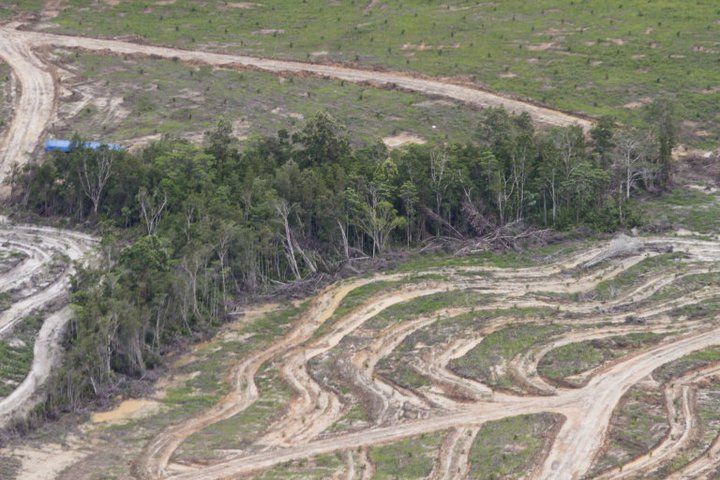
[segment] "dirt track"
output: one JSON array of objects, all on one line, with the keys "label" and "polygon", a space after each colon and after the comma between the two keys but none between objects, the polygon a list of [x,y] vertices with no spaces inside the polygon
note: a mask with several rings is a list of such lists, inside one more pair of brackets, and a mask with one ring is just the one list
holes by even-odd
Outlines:
[{"label": "dirt track", "polygon": [[33,46],[10,31],[2,29],[0,33],[0,58],[10,66],[19,83],[21,91],[15,97],[14,118],[4,138],[0,143],[0,184],[4,181],[11,172],[14,165],[24,164],[37,146],[54,113],[56,91],[53,78],[46,67],[33,51]]},{"label": "dirt track", "polygon": [[[453,428],[472,434],[484,422],[520,414],[550,412],[562,414],[566,418],[545,460],[534,476],[539,479],[578,479],[588,470],[604,441],[606,430],[615,407],[625,393],[659,366],[698,350],[720,343],[720,327],[695,325],[692,332],[620,361],[598,372],[581,389],[560,389],[551,396],[515,396],[495,392],[489,400],[476,399],[469,404],[447,401],[425,418],[412,421],[399,421],[391,416],[382,418],[381,423],[361,431],[316,439],[338,416],[338,408],[328,410],[324,405],[339,404],[339,399],[322,399],[335,395],[306,373],[306,364],[320,349],[326,351],[357,329],[367,320],[395,303],[390,301],[392,294],[385,294],[361,307],[340,321],[326,334],[309,344],[300,343],[280,359],[289,383],[297,393],[289,413],[277,421],[269,436],[258,443],[266,448],[258,453],[248,453],[218,464],[170,476],[174,480],[198,480],[221,479],[255,472],[290,460],[397,441],[407,437]],[[507,292],[510,299],[518,293],[502,284],[517,276],[524,285],[522,292],[545,291],[577,291],[578,285],[590,289],[602,278],[612,277],[646,256],[638,254],[614,264],[623,266],[603,269],[605,276],[594,274],[569,282],[547,276],[546,272],[563,270],[558,267],[535,270],[536,280],[529,279],[518,270],[495,271],[498,278],[479,280]],[[374,364],[402,341],[402,337],[415,329],[433,324],[433,317],[427,317],[383,331],[374,344],[352,362],[359,371],[357,378],[367,387]],[[704,295],[693,295],[689,298],[677,299],[635,310],[636,314],[660,322],[646,328],[623,326],[624,314],[606,316],[604,321],[616,324],[615,328],[606,327],[594,336],[627,333],[631,331],[665,331],[673,328],[665,322],[665,313],[686,302],[697,303],[708,297]],[[299,342],[330,317],[342,298],[352,289],[345,286],[322,294],[316,301],[325,306],[321,315],[311,314],[280,345],[287,348],[289,340]],[[467,445],[458,448],[459,437],[445,440],[433,478],[449,478],[449,470],[465,471]],[[667,282],[656,276],[610,303],[607,308],[625,308],[645,298]],[[720,248],[713,242],[682,241],[677,241],[677,247],[687,250],[695,261],[720,260]],[[161,478],[172,453],[166,449],[160,462],[144,457],[154,468],[144,470],[147,478]],[[420,287],[397,296],[406,301],[416,298],[415,294],[430,295],[439,288]],[[438,365],[442,364],[468,347],[454,343],[448,345]],[[581,264],[600,252],[592,251],[569,261],[564,266]],[[652,239],[644,242],[646,246],[674,244],[674,239]],[[375,387],[376,395],[385,395],[387,403],[399,393]],[[235,399],[236,405],[248,406],[253,400],[241,393]],[[454,288],[466,288],[478,285],[465,279]],[[226,414],[211,419],[204,415],[204,423],[222,421]],[[576,336],[578,341],[593,337],[590,333]],[[588,306],[584,309],[589,316],[597,307]],[[593,316],[587,322],[599,322],[598,316]],[[564,344],[572,339],[565,338],[559,342]],[[322,298],[333,298],[332,303]],[[448,313],[440,311],[438,317]]]},{"label": "dirt track", "polygon": [[45,227],[36,227],[7,224],[0,224],[0,242],[11,249],[23,252],[28,256],[18,265],[0,276],[0,286],[3,292],[11,292],[16,301],[6,310],[0,314],[0,338],[11,334],[14,326],[30,315],[42,313],[47,315],[35,340],[33,362],[30,370],[22,383],[7,397],[0,399],[0,428],[7,426],[9,422],[23,416],[39,401],[38,390],[47,379],[61,352],[59,346],[66,325],[71,316],[70,308],[66,307],[71,275],[75,272],[72,264],[66,264],[56,276],[46,270],[56,255],[66,255],[70,261],[81,261],[95,244],[95,239],[83,234]]},{"label": "dirt track", "polygon": [[52,46],[98,51],[118,55],[144,55],[162,58],[176,58],[186,62],[207,64],[227,68],[254,69],[277,73],[308,74],[385,87],[395,87],[424,94],[449,98],[478,107],[503,106],[513,112],[528,112],[537,123],[563,126],[577,124],[587,130],[592,124],[587,118],[573,115],[496,94],[473,87],[460,85],[446,81],[420,78],[397,72],[384,72],[310,63],[267,59],[152,46],[119,41],[67,36],[17,30],[15,24],[0,27],[0,59],[9,64],[23,89],[15,105],[15,116],[4,142],[5,149],[0,151],[0,182],[10,173],[13,164],[25,164],[54,115],[56,92],[53,78],[48,68],[32,50]]}]

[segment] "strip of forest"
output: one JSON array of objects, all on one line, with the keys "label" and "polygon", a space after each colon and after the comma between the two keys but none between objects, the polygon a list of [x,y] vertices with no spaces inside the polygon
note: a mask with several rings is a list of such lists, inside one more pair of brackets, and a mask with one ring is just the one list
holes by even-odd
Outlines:
[{"label": "strip of forest", "polygon": [[638,204],[644,196],[660,194],[672,183],[672,151],[676,141],[677,124],[671,104],[659,101],[648,108],[645,128],[631,129],[618,126],[609,118],[600,119],[588,134],[579,127],[537,129],[527,114],[515,116],[499,108],[479,111],[475,140],[465,144],[416,145],[390,151],[382,144],[354,145],[347,130],[327,114],[317,114],[295,132],[284,131],[243,143],[233,137],[230,123],[221,119],[200,146],[168,137],[135,153],[107,149],[87,150],[79,137],[72,153],[53,153],[13,174],[12,199],[15,215],[82,225],[102,234],[103,240],[98,264],[77,274],[71,296],[75,314],[67,335],[65,361],[49,385],[49,397],[38,416],[81,409],[90,400],[107,399],[161,363],[164,354],[185,337],[208,334],[225,321],[238,300],[322,276],[331,278],[344,268],[354,268],[395,251],[410,251],[444,240],[459,244],[467,240],[489,249],[514,247],[513,239],[530,238],[537,232],[583,229],[607,233],[641,225]]}]

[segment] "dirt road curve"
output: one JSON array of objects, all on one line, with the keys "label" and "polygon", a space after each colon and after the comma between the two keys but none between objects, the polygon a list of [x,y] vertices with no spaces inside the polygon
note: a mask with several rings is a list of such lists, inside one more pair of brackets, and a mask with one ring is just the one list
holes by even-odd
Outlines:
[{"label": "dirt road curve", "polygon": [[54,114],[56,90],[47,67],[32,50],[45,45],[105,52],[112,54],[146,55],[164,58],[177,58],[185,62],[202,63],[227,68],[256,69],[270,72],[296,74],[310,74],[330,78],[385,87],[392,86],[429,95],[449,98],[478,107],[503,106],[513,112],[528,112],[538,123],[563,126],[575,124],[587,129],[592,125],[588,119],[499,95],[473,87],[460,85],[440,80],[419,78],[397,72],[381,72],[352,68],[291,61],[283,61],[236,55],[231,55],[143,45],[126,42],[67,36],[16,30],[16,25],[0,26],[0,58],[11,66],[13,73],[20,81],[23,90],[16,103],[16,113],[5,143],[5,149],[0,152],[0,180],[6,177],[12,165],[26,163],[29,152],[33,151]]},{"label": "dirt road curve", "polygon": [[15,94],[14,117],[4,139],[0,140],[0,184],[11,172],[13,165],[25,163],[41,138],[43,133],[54,114],[55,102],[55,90],[54,79],[40,59],[34,54],[31,44],[7,30],[2,29],[0,33],[0,58],[9,65],[18,81],[21,91]]},{"label": "dirt road curve", "polygon": [[[70,308],[64,305],[67,301],[70,278],[74,271],[72,262],[82,260],[95,244],[95,238],[83,234],[51,228],[16,225],[1,223],[0,228],[0,242],[8,249],[26,255],[21,262],[0,276],[0,291],[7,293],[15,302],[0,315],[0,339],[11,336],[16,325],[31,315],[42,314],[47,315],[35,340],[33,362],[30,370],[24,380],[6,398],[0,398],[0,430],[13,420],[23,416],[39,401],[38,390],[47,379],[60,354],[60,342],[66,325],[71,316]],[[61,255],[68,260],[60,260]]]}]

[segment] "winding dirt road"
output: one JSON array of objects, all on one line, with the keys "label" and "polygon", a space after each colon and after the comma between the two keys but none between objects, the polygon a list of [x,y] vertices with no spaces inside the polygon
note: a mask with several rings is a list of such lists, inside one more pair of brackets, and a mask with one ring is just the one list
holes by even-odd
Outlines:
[{"label": "winding dirt road", "polygon": [[[0,287],[16,301],[0,315],[0,338],[10,335],[17,324],[34,313],[47,315],[35,340],[33,360],[30,370],[24,380],[7,397],[0,399],[0,430],[12,421],[22,417],[41,400],[38,390],[48,378],[61,353],[60,344],[65,327],[71,316],[70,308],[66,306],[71,278],[75,271],[73,262],[85,260],[97,241],[92,237],[80,233],[46,227],[37,227],[2,223],[0,227],[0,242],[9,249],[20,251],[28,255],[23,261],[0,277]],[[60,255],[68,259],[57,274],[48,268],[60,260]]]},{"label": "winding dirt road", "polygon": [[[337,419],[339,408],[329,410],[323,406],[340,402],[331,391],[309,376],[305,370],[308,361],[319,352],[331,349],[371,318],[395,304],[391,292],[370,301],[336,323],[326,334],[305,345],[303,338],[309,339],[314,330],[330,317],[341,301],[353,288],[345,285],[321,294],[316,301],[325,307],[309,315],[280,344],[284,352],[292,342],[295,346],[279,358],[290,386],[297,392],[289,413],[280,418],[268,431],[269,435],[257,443],[265,448],[212,465],[168,476],[164,472],[173,448],[167,448],[158,463],[146,449],[145,461],[156,466],[145,470],[147,478],[170,478],[174,480],[203,480],[232,478],[262,470],[287,461],[392,442],[413,436],[449,429],[472,435],[485,422],[521,414],[549,412],[561,414],[565,419],[544,461],[532,478],[547,480],[577,480],[588,471],[601,447],[615,407],[626,392],[660,366],[698,350],[720,344],[720,327],[714,324],[682,323],[683,328],[693,327],[691,331],[614,363],[596,372],[581,389],[556,389],[551,396],[517,396],[491,392],[491,398],[473,398],[470,403],[444,402],[426,418],[406,421],[385,417],[390,425],[375,425],[360,431],[322,437],[321,433]],[[453,287],[463,289],[485,284],[498,295],[505,291],[505,300],[498,299],[499,304],[516,301],[519,295],[526,297],[534,292],[577,292],[578,288],[591,289],[602,279],[612,278],[648,256],[648,252],[640,252],[601,268],[567,282],[566,266],[576,266],[601,253],[600,249],[584,253],[559,265],[534,270],[534,274],[524,275],[522,270],[486,270],[479,280],[470,281],[465,277]],[[625,313],[597,317],[599,305],[557,305],[587,315],[587,319],[566,320],[569,324],[605,325],[596,333],[577,334],[577,340],[642,331],[671,332],[675,327],[668,323],[667,313],[683,305],[698,303],[720,293],[715,290],[649,305],[635,310],[635,314],[652,321],[646,328],[624,325]],[[366,387],[376,382],[368,379],[377,361],[399,345],[406,336],[422,328],[431,328],[437,319],[449,313],[441,310],[436,315],[388,327],[379,333],[376,341],[356,355],[352,362],[358,372],[355,378]],[[687,252],[690,262],[720,262],[720,247],[716,243],[657,238],[642,240],[643,249],[672,245]],[[459,447],[457,433],[447,438],[432,478],[455,478],[450,473],[467,471],[468,438]],[[670,271],[668,275],[654,276],[606,305],[605,310],[625,309],[647,298],[667,283],[666,278],[682,277]],[[421,285],[397,295],[406,301],[446,290],[448,286],[431,288]],[[440,356],[439,366],[468,348],[463,342],[450,342]],[[398,394],[390,384],[383,384],[383,388],[373,388],[376,395],[385,396],[386,405]],[[239,392],[235,402],[245,408],[257,398],[258,392],[248,397]],[[221,421],[227,414],[211,419],[205,415],[203,423]],[[570,337],[561,337],[557,344],[568,344]],[[469,343],[475,345],[483,340],[470,337]],[[263,351],[259,354],[268,361],[271,356]],[[528,298],[527,305],[540,305]],[[176,447],[180,439],[171,442]],[[366,279],[363,285],[374,280]]]}]

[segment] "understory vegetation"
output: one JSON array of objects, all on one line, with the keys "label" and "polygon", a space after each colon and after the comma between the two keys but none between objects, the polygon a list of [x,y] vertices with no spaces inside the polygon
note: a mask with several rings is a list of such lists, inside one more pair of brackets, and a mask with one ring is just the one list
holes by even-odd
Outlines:
[{"label": "understory vegetation", "polygon": [[577,127],[536,130],[527,114],[515,116],[499,108],[481,111],[473,143],[417,146],[389,152],[380,142],[370,147],[352,147],[345,128],[327,114],[319,114],[295,132],[280,131],[276,136],[259,138],[240,150],[227,121],[220,121],[201,146],[167,138],[135,154],[107,149],[89,150],[78,137],[70,154],[55,154],[14,174],[11,196],[18,213],[54,218],[61,217],[99,229],[104,235],[101,258],[95,268],[82,270],[75,280],[73,300],[76,313],[69,332],[67,361],[55,380],[49,406],[76,407],[86,398],[110,394],[124,376],[138,377],[158,364],[167,346],[180,337],[213,329],[224,320],[236,295],[257,293],[321,274],[334,274],[346,265],[399,248],[414,248],[434,239],[477,240],[490,249],[498,238],[524,237],[545,228],[561,230],[581,226],[602,232],[639,224],[635,196],[640,192],[659,192],[671,184],[671,153],[677,133],[671,105],[659,102],[650,109],[645,130],[617,130],[609,119],[600,120],[588,137]]}]

